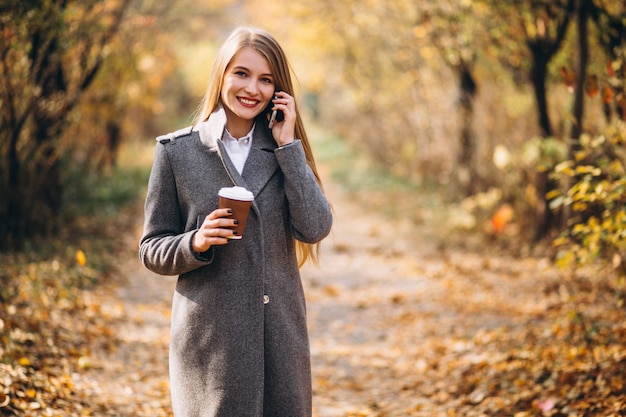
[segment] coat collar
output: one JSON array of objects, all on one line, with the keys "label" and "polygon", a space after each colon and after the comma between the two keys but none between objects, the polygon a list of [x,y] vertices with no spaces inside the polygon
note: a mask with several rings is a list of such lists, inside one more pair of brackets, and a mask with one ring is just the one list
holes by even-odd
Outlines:
[{"label": "coat collar", "polygon": [[217,110],[209,116],[207,120],[198,124],[194,128],[199,134],[201,142],[212,151],[217,152],[234,184],[244,187],[253,192],[255,198],[278,169],[278,165],[273,151],[277,146],[268,130],[259,125],[254,129],[252,145],[242,173],[238,173],[227,154],[223,144],[222,139],[226,131],[226,113],[221,105]]}]

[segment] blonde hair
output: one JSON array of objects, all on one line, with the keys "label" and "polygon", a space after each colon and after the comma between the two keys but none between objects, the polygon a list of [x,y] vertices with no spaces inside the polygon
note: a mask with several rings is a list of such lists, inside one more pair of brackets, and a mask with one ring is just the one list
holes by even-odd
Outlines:
[{"label": "blonde hair", "polygon": [[[221,90],[226,69],[236,55],[243,49],[249,47],[258,52],[266,58],[273,76],[276,90],[283,91],[292,96],[295,95],[288,61],[281,47],[272,35],[262,29],[241,27],[234,30],[219,49],[204,97],[197,114],[195,123],[206,121],[209,117],[218,107],[221,101]],[[300,139],[304,149],[307,163],[314,175],[318,184],[322,188],[322,183],[318,173],[310,144],[298,108],[296,107],[297,117],[295,127],[295,136]],[[316,264],[318,263],[320,248],[320,243],[312,244],[296,241],[296,249],[299,267],[303,266],[309,260]],[[257,118],[259,122],[257,125],[265,126],[265,115],[263,111]]]}]

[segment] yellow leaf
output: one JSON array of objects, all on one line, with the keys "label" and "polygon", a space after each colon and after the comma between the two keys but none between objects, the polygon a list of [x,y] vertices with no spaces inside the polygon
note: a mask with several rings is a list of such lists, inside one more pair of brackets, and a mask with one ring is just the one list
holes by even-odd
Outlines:
[{"label": "yellow leaf", "polygon": [[78,250],[76,253],[76,262],[81,266],[85,266],[86,262],[86,258],[85,254],[82,250]]},{"label": "yellow leaf", "polygon": [[561,195],[561,191],[559,190],[552,190],[547,193],[546,194],[546,199],[551,200]]},{"label": "yellow leaf", "polygon": [[85,356],[81,356],[78,360],[78,364],[79,368],[83,369],[87,369],[91,368],[92,365],[91,360],[89,357]]},{"label": "yellow leaf", "polygon": [[19,359],[18,363],[22,366],[30,366],[31,364],[30,360],[28,358],[24,357],[23,357]]},{"label": "yellow leaf", "polygon": [[565,237],[560,237],[553,240],[553,246],[559,246],[568,244],[570,242],[569,238]]}]

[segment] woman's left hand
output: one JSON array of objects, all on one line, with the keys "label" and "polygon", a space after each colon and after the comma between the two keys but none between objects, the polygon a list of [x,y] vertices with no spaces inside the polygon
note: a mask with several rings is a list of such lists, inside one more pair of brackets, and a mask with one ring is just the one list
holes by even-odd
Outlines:
[{"label": "woman's left hand", "polygon": [[272,134],[278,145],[279,146],[284,146],[294,141],[295,137],[295,125],[297,117],[296,110],[295,99],[287,93],[278,90],[275,94],[276,98],[272,100],[274,104],[273,110],[278,110],[283,112],[285,118],[280,122],[273,123]]}]

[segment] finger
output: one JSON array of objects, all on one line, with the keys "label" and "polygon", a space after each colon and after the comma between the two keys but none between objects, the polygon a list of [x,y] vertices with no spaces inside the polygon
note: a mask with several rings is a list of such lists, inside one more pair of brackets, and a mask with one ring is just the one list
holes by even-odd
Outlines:
[{"label": "finger", "polygon": [[288,108],[290,109],[295,108],[295,101],[292,97],[288,97],[284,99],[283,99],[280,104],[282,104]]},{"label": "finger", "polygon": [[202,238],[206,244],[210,245],[223,244],[228,243],[228,238],[236,234],[234,230],[227,228],[213,228],[209,229],[202,230]]},{"label": "finger", "polygon": [[230,218],[221,218],[215,220],[211,222],[208,228],[209,229],[230,229],[237,225],[238,224],[238,220]]},{"label": "finger", "polygon": [[280,99],[285,99],[293,97],[284,91],[279,91],[275,93],[275,96],[279,98]]},{"label": "finger", "polygon": [[234,227],[238,222],[234,219],[226,218],[220,218],[206,222],[201,226],[200,231],[202,232],[202,236],[208,239],[215,237],[224,237],[232,235],[232,231]]},{"label": "finger", "polygon": [[217,228],[211,230],[212,237],[211,238],[215,240],[227,240],[231,237],[236,235],[237,234],[236,230],[234,230],[230,228]]},{"label": "finger", "polygon": [[289,106],[291,104],[295,104],[295,99],[291,96],[289,94],[282,92],[278,92],[280,93],[276,93],[275,97],[277,97],[272,101],[276,104],[281,104]]},{"label": "finger", "polygon": [[210,221],[215,220],[220,218],[227,217],[232,215],[232,209],[228,208],[220,208],[222,209],[217,209],[212,212],[205,218],[205,223],[207,220]]},{"label": "finger", "polygon": [[198,252],[204,252],[208,250],[211,246],[218,245],[224,245],[228,243],[228,239],[224,236],[220,236],[219,233],[222,233],[217,229],[199,229],[195,234],[193,238],[193,249]]}]

